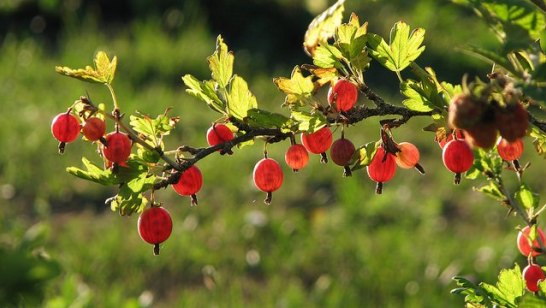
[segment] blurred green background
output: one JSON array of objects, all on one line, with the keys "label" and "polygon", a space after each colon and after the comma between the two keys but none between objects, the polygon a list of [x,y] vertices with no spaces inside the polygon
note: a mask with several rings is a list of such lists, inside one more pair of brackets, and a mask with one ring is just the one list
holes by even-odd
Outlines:
[{"label": "blurred green background", "polygon": [[[471,190],[481,183],[465,181],[459,186],[452,185],[452,175],[442,166],[440,149],[433,141],[433,134],[420,131],[428,122],[417,118],[393,133],[397,141],[411,141],[420,147],[426,176],[400,169],[394,179],[385,185],[384,195],[374,196],[374,185],[362,171],[349,178],[341,178],[342,170],[330,163],[322,166],[314,156],[307,168],[294,175],[283,163],[285,182],[269,207],[263,204],[264,195],[255,189],[250,178],[254,163],[261,158],[262,144],[244,148],[229,157],[214,155],[199,163],[205,181],[197,208],[168,188],[157,195],[174,217],[174,231],[158,258],[152,255],[152,247],[140,240],[136,228],[137,217],[120,217],[103,204],[116,191],[69,176],[64,170],[69,165],[80,166],[81,155],[97,159],[92,146],[81,141],[68,145],[66,154],[59,156],[49,128],[51,119],[88,91],[93,101],[111,104],[105,88],[62,77],[54,72],[54,65],[78,67],[90,64],[95,51],[104,50],[120,59],[114,85],[124,112],[136,110],[153,115],[173,106],[172,114],[182,117],[178,127],[167,143],[171,149],[183,144],[205,146],[205,130],[218,116],[185,93],[180,77],[188,72],[204,79],[209,75],[206,57],[212,53],[216,36],[221,33],[236,56],[235,71],[247,79],[262,108],[278,111],[284,98],[271,81],[274,76],[288,76],[294,65],[310,62],[301,49],[303,35],[311,19],[330,4],[325,0],[116,1],[68,0],[2,0],[0,8],[0,306],[20,305],[58,307],[171,307],[234,306],[299,307],[303,306],[444,307],[463,305],[463,299],[450,294],[452,276],[462,274],[476,281],[494,281],[500,269],[524,261],[515,248],[517,218],[507,217],[505,208]],[[445,1],[347,1],[345,17],[352,11],[369,22],[369,31],[387,36],[393,23],[402,19],[414,27],[427,28],[425,54],[417,61],[423,66],[433,66],[441,80],[459,83],[463,74],[484,76],[491,68],[457,51],[467,43],[484,46],[496,43],[482,22],[470,12]],[[400,102],[396,76],[374,63],[366,75],[367,82],[391,102]],[[373,118],[345,131],[356,145],[379,139],[378,118]],[[538,167],[528,173],[529,182],[539,191],[546,191],[538,159],[527,140],[524,161],[532,161]],[[282,162],[288,142],[268,146],[270,156]]]}]

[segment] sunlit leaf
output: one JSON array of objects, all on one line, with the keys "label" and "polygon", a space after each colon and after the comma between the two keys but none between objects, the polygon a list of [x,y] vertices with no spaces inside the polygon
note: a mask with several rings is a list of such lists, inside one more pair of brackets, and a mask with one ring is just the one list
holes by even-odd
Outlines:
[{"label": "sunlit leaf", "polygon": [[99,167],[84,157],[82,157],[82,161],[85,168],[85,170],[75,167],[67,167],[67,172],[80,178],[107,186],[110,185],[118,184],[119,180],[112,174],[111,170],[105,170]]},{"label": "sunlit leaf", "polygon": [[217,82],[211,81],[207,81],[201,82],[191,75],[188,74],[184,76],[183,75],[182,79],[184,83],[188,88],[186,92],[195,97],[203,101],[213,110],[224,114],[226,113],[225,109],[226,109],[225,103],[221,100],[219,98],[214,89],[214,85]]},{"label": "sunlit leaf", "polygon": [[[498,201],[504,201],[505,197],[503,193],[500,190],[497,184],[493,182],[489,182],[491,183],[485,185],[478,188],[474,188],[474,190],[485,194],[494,199]],[[470,173],[467,174],[467,178],[472,179],[478,178],[471,175],[474,173],[469,170]]]},{"label": "sunlit leaf", "polygon": [[410,26],[401,21],[395,24],[391,30],[389,44],[387,44],[383,38],[375,34],[368,34],[368,45],[371,47],[370,52],[373,57],[384,66],[390,70],[397,72],[401,71],[411,64],[424,50],[426,46],[421,46],[424,39],[425,30],[421,28],[417,28],[410,33]]},{"label": "sunlit leaf", "polygon": [[282,114],[275,113],[260,109],[250,109],[247,113],[247,117],[243,120],[251,126],[263,128],[282,128],[290,130],[290,119]]},{"label": "sunlit leaf", "polygon": [[227,96],[227,110],[228,114],[242,121],[247,115],[248,110],[253,108],[257,108],[257,102],[255,96],[251,93],[245,80],[239,76],[235,75],[231,83],[228,95]]},{"label": "sunlit leaf", "polygon": [[536,152],[544,158],[546,158],[546,135],[537,128],[536,127],[532,127],[531,129],[530,136],[535,139],[533,139],[533,144],[535,148]]},{"label": "sunlit leaf", "polygon": [[336,34],[336,44],[339,48],[345,58],[349,60],[354,67],[358,70],[363,70],[368,65],[371,60],[365,50],[367,39],[367,22],[361,25],[357,16],[354,12],[351,16],[349,23],[340,25],[337,29]]},{"label": "sunlit leaf", "polygon": [[401,92],[407,98],[401,103],[409,109],[415,111],[426,112],[434,110],[435,106],[429,98],[432,93],[423,88],[422,83],[419,83],[410,79],[408,79],[400,84]]},{"label": "sunlit leaf", "polygon": [[328,44],[329,43],[323,43],[317,47],[313,56],[313,62],[316,66],[324,68],[330,68],[335,67],[337,68],[341,66],[341,61],[344,57],[340,50],[336,47]]},{"label": "sunlit leaf", "polygon": [[345,0],[338,0],[338,1],[322,13],[313,19],[305,33],[303,46],[307,54],[311,56],[314,55],[315,49],[321,42],[325,42],[334,35],[336,29],[342,22]]},{"label": "sunlit leaf", "polygon": [[305,101],[311,97],[313,93],[314,89],[314,84],[311,76],[304,77],[301,72],[300,68],[297,65],[293,70],[290,78],[280,77],[276,78],[275,77],[273,81],[277,87],[287,95],[285,101],[285,105],[303,105]]},{"label": "sunlit leaf", "polygon": [[317,113],[311,113],[304,111],[299,111],[293,110],[291,113],[291,118],[296,122],[298,126],[298,130],[303,131],[310,132],[314,132],[323,127],[327,124],[327,121],[323,114]]},{"label": "sunlit leaf", "polygon": [[333,68],[322,68],[317,66],[304,64],[303,66],[302,64],[302,69],[304,69],[308,71],[312,74],[317,78],[315,82],[320,87],[332,81],[332,80],[336,80],[338,77],[337,69],[332,67]]},{"label": "sunlit leaf", "polygon": [[528,185],[524,184],[523,183],[515,193],[515,198],[525,209],[529,209],[538,207],[540,199],[540,195],[536,193],[531,190]]},{"label": "sunlit leaf", "polygon": [[74,78],[85,81],[95,83],[105,83],[110,84],[114,78],[117,65],[117,57],[114,56],[112,60],[110,60],[105,52],[99,51],[96,55],[94,61],[94,67],[88,66],[84,68],[80,69],[74,69],[64,66],[56,66],[55,69],[57,73]]},{"label": "sunlit leaf", "polygon": [[377,142],[370,142],[360,147],[356,150],[357,155],[357,159],[351,169],[353,171],[364,168],[370,164],[377,150]]},{"label": "sunlit leaf", "polygon": [[212,78],[216,81],[221,88],[226,88],[233,74],[233,69],[234,57],[232,53],[228,50],[228,46],[224,43],[223,38],[219,35],[216,42],[216,49],[214,53],[208,58],[209,66],[212,74]]},{"label": "sunlit leaf", "polygon": [[518,299],[524,295],[525,291],[525,283],[522,276],[520,268],[516,263],[514,269],[504,269],[500,272],[496,286],[494,286],[484,283],[480,285],[487,292],[488,292],[493,301],[501,305],[506,305],[510,307],[516,307]]}]

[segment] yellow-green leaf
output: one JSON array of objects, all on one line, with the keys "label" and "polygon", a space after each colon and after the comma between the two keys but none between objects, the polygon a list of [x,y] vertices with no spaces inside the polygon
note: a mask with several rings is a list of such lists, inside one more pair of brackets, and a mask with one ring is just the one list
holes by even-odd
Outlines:
[{"label": "yellow-green leaf", "polygon": [[291,118],[298,124],[298,130],[303,131],[310,132],[314,132],[323,127],[327,124],[327,120],[322,114],[318,113],[311,113],[304,111],[297,111],[293,110],[291,114]]},{"label": "yellow-green leaf", "polygon": [[225,103],[221,100],[219,98],[214,89],[215,82],[211,80],[201,82],[191,75],[188,74],[184,76],[183,75],[182,79],[184,83],[188,88],[186,92],[195,97],[206,103],[211,109],[221,113],[225,114]]},{"label": "yellow-green leaf", "polygon": [[84,67],[86,68],[74,69],[64,66],[56,66],[55,69],[57,73],[74,78],[85,81],[95,83],[102,83],[111,84],[114,78],[117,65],[117,58],[115,55],[111,61],[105,52],[99,51],[96,55],[94,61],[94,67],[88,66]]},{"label": "yellow-green leaf", "polygon": [[424,39],[425,30],[421,28],[417,28],[410,33],[410,26],[401,21],[395,24],[391,30],[389,44],[387,44],[383,38],[375,34],[368,34],[368,42],[371,54],[375,59],[387,68],[395,72],[400,72],[412,63],[424,50],[426,46],[421,46]]},{"label": "yellow-green leaf", "polygon": [[313,56],[316,48],[321,42],[325,42],[334,35],[336,29],[342,22],[345,0],[338,0],[338,1],[322,13],[313,19],[308,28],[305,34],[304,41],[304,49],[308,55]]},{"label": "yellow-green leaf", "polygon": [[234,75],[229,92],[227,96],[227,110],[228,114],[242,121],[247,115],[248,111],[253,108],[257,108],[257,102],[255,96],[248,90],[248,85],[244,79],[236,75]]},{"label": "yellow-green leaf", "polygon": [[218,35],[216,43],[216,49],[214,53],[209,58],[208,56],[209,67],[211,71],[212,77],[218,84],[222,88],[226,88],[233,74],[234,55],[228,50],[228,46],[224,42],[222,37]]},{"label": "yellow-green leaf", "polygon": [[303,101],[311,97],[314,90],[314,85],[312,80],[312,76],[303,77],[300,69],[297,65],[293,70],[290,79],[283,77],[274,78],[273,82],[274,82],[277,87],[287,95],[285,100],[285,104],[290,105],[297,104],[295,103],[299,102],[303,105]]}]

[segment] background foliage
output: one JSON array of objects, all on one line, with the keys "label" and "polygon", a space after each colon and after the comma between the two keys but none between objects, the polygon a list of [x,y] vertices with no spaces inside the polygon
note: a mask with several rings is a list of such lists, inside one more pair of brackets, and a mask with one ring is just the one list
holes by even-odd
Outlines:
[{"label": "background foliage", "polygon": [[[123,108],[156,115],[170,105],[181,118],[170,148],[182,144],[205,146],[204,132],[216,116],[185,93],[179,77],[188,73],[202,79],[209,75],[205,58],[213,51],[215,38],[220,32],[236,55],[235,70],[247,79],[254,94],[270,110],[279,111],[283,96],[270,80],[275,76],[287,76],[295,64],[310,62],[301,49],[303,34],[312,17],[330,4],[325,1],[162,1],[160,5],[147,1],[11,0],[0,3],[0,149],[0,300],[2,304],[43,303],[51,307],[76,306],[128,306],[218,305],[319,306],[461,306],[463,299],[449,294],[452,276],[473,273],[475,281],[494,281],[499,269],[526,261],[516,252],[514,229],[520,221],[505,217],[506,210],[470,189],[479,183],[464,181],[460,188],[452,185],[452,175],[442,166],[439,147],[433,142],[433,134],[419,131],[425,124],[414,118],[404,128],[393,131],[397,141],[409,140],[420,147],[427,176],[401,171],[379,196],[374,195],[374,185],[362,171],[347,179],[341,177],[342,168],[319,164],[317,156],[304,171],[294,175],[283,165],[286,181],[269,208],[262,205],[263,194],[252,187],[251,174],[254,163],[261,158],[261,146],[246,147],[230,157],[212,156],[199,164],[205,179],[199,206],[189,208],[189,200],[178,197],[171,189],[160,192],[160,197],[173,215],[175,228],[160,257],[153,257],[149,246],[143,243],[136,232],[136,217],[118,217],[102,201],[115,192],[76,179],[63,171],[66,165],[78,165],[82,153],[91,156],[93,147],[68,145],[66,155],[59,157],[49,127],[51,119],[88,90],[95,102],[109,102],[108,94],[103,88],[58,77],[52,68],[62,63],[74,67],[84,66],[98,49],[119,56],[116,89]],[[427,29],[426,50],[418,63],[435,68],[440,80],[458,83],[463,73],[482,76],[491,68],[456,50],[467,43],[489,48],[496,40],[471,12],[448,2],[425,0],[421,1],[348,1],[346,11],[354,11],[370,23],[370,31],[386,36],[391,26],[398,20]],[[367,74],[369,84],[391,101],[400,101],[396,77],[375,66]],[[375,118],[345,131],[356,144],[377,140],[380,132]],[[546,191],[538,167],[525,175],[539,192]],[[281,161],[288,142],[267,147],[271,156]],[[529,150],[522,160],[540,164],[538,155]]]}]

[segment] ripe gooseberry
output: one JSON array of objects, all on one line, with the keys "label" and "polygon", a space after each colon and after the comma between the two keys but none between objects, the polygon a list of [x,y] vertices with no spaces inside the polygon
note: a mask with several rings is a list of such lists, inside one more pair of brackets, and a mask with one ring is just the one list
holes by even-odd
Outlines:
[{"label": "ripe gooseberry", "polygon": [[137,225],[139,234],[142,240],[154,245],[154,255],[159,255],[159,244],[167,240],[171,234],[172,230],[172,220],[168,211],[161,207],[153,206],[150,208],[145,210],[139,217]]},{"label": "ripe gooseberry", "polygon": [[523,152],[524,147],[523,143],[521,139],[517,139],[517,140],[511,143],[504,138],[500,138],[497,144],[497,151],[499,155],[503,160],[510,161],[516,160],[520,158]]},{"label": "ripe gooseberry", "polygon": [[100,139],[100,138],[104,136],[106,130],[106,126],[104,121],[101,119],[96,117],[92,117],[87,119],[82,127],[82,132],[86,139],[90,141],[96,141]]},{"label": "ripe gooseberry", "polygon": [[305,148],[310,152],[316,154],[321,154],[321,163],[327,163],[328,159],[325,153],[330,147],[333,140],[331,131],[329,127],[326,126],[312,133],[302,133],[301,138],[302,143]]},{"label": "ripe gooseberry", "polygon": [[65,144],[74,141],[78,137],[80,129],[80,125],[78,119],[74,116],[68,112],[56,115],[52,121],[51,127],[51,131],[54,137],[60,142],[59,147],[59,153],[64,153]]},{"label": "ripe gooseberry", "polygon": [[467,143],[472,147],[479,147],[484,149],[488,149],[492,148],[495,144],[497,140],[498,136],[498,131],[496,126],[494,122],[482,122],[475,124],[472,128],[464,129]]},{"label": "ripe gooseberry", "polygon": [[173,189],[181,196],[191,196],[191,206],[198,204],[196,193],[201,189],[203,182],[202,174],[198,167],[193,165],[186,170],[181,173],[178,180],[175,184],[172,184]]},{"label": "ripe gooseberry", "polygon": [[269,158],[262,158],[255,166],[253,172],[253,180],[256,187],[262,191],[267,193],[267,198],[263,201],[267,204],[270,204],[272,199],[272,192],[275,191],[281,187],[283,180],[283,174],[281,166],[273,159]]},{"label": "ripe gooseberry", "polygon": [[114,163],[121,164],[126,162],[131,152],[132,142],[127,134],[117,131],[108,134],[105,139],[107,144],[103,148],[103,154],[106,159]]},{"label": "ripe gooseberry", "polygon": [[[539,238],[542,243],[546,245],[546,237],[544,233],[540,228],[536,228],[536,232],[534,236],[530,235],[531,228],[529,226],[525,226],[518,234],[517,239],[517,245],[519,252],[527,258],[530,254],[533,258],[541,254],[541,247],[539,242]],[[535,240],[531,240],[532,237]]]},{"label": "ripe gooseberry", "polygon": [[355,104],[358,98],[358,93],[357,86],[351,82],[344,79],[339,79],[332,88],[331,86],[328,93],[328,102],[330,106],[335,107],[337,111],[341,112],[345,112],[351,109]]},{"label": "ripe gooseberry", "polygon": [[330,156],[334,163],[340,166],[344,166],[344,176],[351,176],[351,171],[349,166],[348,166],[356,150],[354,144],[350,140],[346,139],[342,136],[342,138],[335,141],[332,145],[330,149]]},{"label": "ripe gooseberry", "polygon": [[539,288],[538,286],[539,282],[545,279],[545,275],[540,266],[539,266],[535,264],[529,264],[529,265],[525,267],[522,273],[522,275],[526,283],[526,286],[529,291],[534,292],[538,292]]},{"label": "ripe gooseberry", "polygon": [[402,142],[396,145],[400,151],[395,154],[395,160],[398,166],[404,169],[410,169],[415,167],[420,172],[424,175],[424,170],[418,163],[420,157],[420,153],[418,149],[414,144],[407,142]]},{"label": "ripe gooseberry", "polygon": [[396,163],[393,155],[385,151],[383,147],[379,147],[376,152],[371,162],[367,167],[367,174],[373,181],[377,182],[376,189],[376,194],[381,194],[382,192],[383,183],[388,181],[392,179],[396,172]]},{"label": "ripe gooseberry", "polygon": [[[207,141],[210,146],[214,146],[234,139],[234,135],[232,131],[224,124],[220,124],[214,123],[207,131]],[[229,149],[226,153],[230,155],[234,153]],[[220,154],[224,154],[223,150],[219,150]]]},{"label": "ripe gooseberry", "polygon": [[291,167],[294,172],[298,172],[298,170],[303,168],[307,165],[309,158],[308,152],[303,145],[299,144],[292,144],[287,150],[285,154],[285,161],[289,167]]},{"label": "ripe gooseberry", "polygon": [[474,155],[468,144],[463,140],[456,139],[449,142],[446,145],[443,149],[442,158],[443,162],[447,169],[455,173],[454,183],[459,185],[461,178],[461,173],[465,172],[469,170],[473,164],[474,159]]}]

